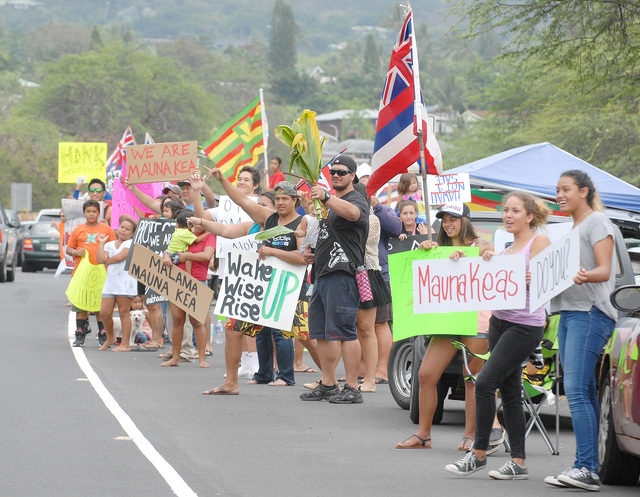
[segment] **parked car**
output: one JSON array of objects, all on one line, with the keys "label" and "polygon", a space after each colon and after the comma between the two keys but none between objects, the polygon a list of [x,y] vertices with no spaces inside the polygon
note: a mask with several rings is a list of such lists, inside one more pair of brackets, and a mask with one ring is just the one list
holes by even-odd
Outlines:
[{"label": "parked car", "polygon": [[1,202],[0,203],[0,283],[8,281],[10,282],[14,281],[18,259],[17,252],[18,228],[19,224],[14,221],[10,221]]},{"label": "parked car", "polygon": [[598,473],[603,483],[615,485],[635,485],[640,477],[640,293],[640,285],[630,285],[618,288],[611,294],[611,301],[617,309],[628,314],[617,320],[615,331],[605,349],[600,371],[599,393],[600,413],[598,453],[599,463]]},{"label": "parked car", "polygon": [[51,226],[51,221],[45,221],[34,224],[30,230],[29,237],[24,240],[22,272],[34,272],[46,268],[44,267],[53,269],[57,268],[60,262],[60,255],[59,234],[56,228]]},{"label": "parked car", "polygon": [[[428,344],[428,337],[418,336],[399,341],[394,343],[391,350],[388,365],[388,373],[390,390],[395,401],[401,408],[409,410],[410,418],[414,423],[418,423],[419,417],[418,397],[419,393],[418,372]],[[464,383],[460,353],[458,353],[447,367],[438,384],[438,406],[434,414],[433,425],[441,422],[443,414],[443,404],[447,397],[453,400],[464,400]],[[634,273],[631,260],[621,233],[617,228],[615,242],[617,259],[616,276],[616,286],[634,284]],[[498,212],[484,212],[472,211],[472,221],[480,236],[492,240],[496,230],[503,227],[502,220],[502,214]],[[571,218],[560,216],[549,216],[548,223],[569,222]]]},{"label": "parked car", "polygon": [[35,221],[37,223],[41,221],[46,221],[50,222],[53,220],[55,220],[57,224],[61,218],[61,208],[51,208],[49,209],[42,209],[39,211]]},{"label": "parked car", "polygon": [[17,256],[17,265],[21,267],[22,261],[22,249],[24,240],[26,236],[26,232],[20,219],[17,213],[14,210],[8,209],[5,211],[10,224],[15,226],[17,231],[17,240],[16,244]]}]

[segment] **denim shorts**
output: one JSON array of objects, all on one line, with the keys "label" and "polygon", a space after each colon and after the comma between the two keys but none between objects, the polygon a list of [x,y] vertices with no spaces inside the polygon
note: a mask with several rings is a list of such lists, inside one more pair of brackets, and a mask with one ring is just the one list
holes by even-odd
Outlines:
[{"label": "denim shorts", "polygon": [[357,340],[356,320],[360,301],[360,296],[354,276],[344,271],[334,271],[315,280],[314,289],[309,304],[309,335],[311,339],[320,339],[330,341],[350,341]]}]

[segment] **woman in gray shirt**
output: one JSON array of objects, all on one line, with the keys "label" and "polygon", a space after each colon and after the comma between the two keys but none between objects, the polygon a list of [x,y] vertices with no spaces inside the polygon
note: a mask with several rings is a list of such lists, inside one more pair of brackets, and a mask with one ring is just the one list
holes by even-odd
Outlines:
[{"label": "woman in gray shirt", "polygon": [[571,215],[574,221],[574,229],[578,229],[580,234],[580,269],[574,277],[574,285],[553,299],[551,305],[551,312],[560,312],[561,316],[558,333],[560,359],[563,369],[563,383],[571,412],[576,442],[576,459],[573,466],[556,477],[552,476],[545,478],[546,483],[556,486],[575,487],[592,491],[600,491],[600,481],[597,475],[598,459],[598,431],[599,409],[596,391],[595,368],[600,352],[613,333],[617,312],[610,302],[609,297],[615,286],[614,263],[614,226],[601,211],[602,207],[592,181],[586,173],[578,170],[564,172],[558,182],[556,200],[561,210]]}]

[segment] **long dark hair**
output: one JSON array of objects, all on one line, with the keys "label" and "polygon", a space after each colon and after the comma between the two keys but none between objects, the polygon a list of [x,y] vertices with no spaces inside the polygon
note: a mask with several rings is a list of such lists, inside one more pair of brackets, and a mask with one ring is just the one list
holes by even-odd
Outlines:
[{"label": "long dark hair", "polygon": [[[478,238],[478,236],[469,218],[464,216],[460,218],[461,220],[461,229],[459,238],[466,247],[469,240],[474,241]],[[437,241],[438,245],[443,246],[453,246],[452,241],[444,229],[442,221],[438,232]]]},{"label": "long dark hair", "polygon": [[562,173],[560,177],[571,177],[579,189],[588,188],[588,192],[586,200],[591,209],[602,212],[604,209],[603,205],[596,190],[592,180],[587,173],[580,170],[570,170]]}]

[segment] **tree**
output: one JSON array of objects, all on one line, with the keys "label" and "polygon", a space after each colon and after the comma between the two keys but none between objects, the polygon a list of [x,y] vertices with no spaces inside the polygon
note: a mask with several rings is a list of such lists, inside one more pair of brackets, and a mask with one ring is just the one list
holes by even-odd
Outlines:
[{"label": "tree", "polygon": [[511,40],[508,51],[501,57],[517,57],[523,60],[536,61],[547,71],[560,67],[571,69],[573,87],[583,91],[590,91],[600,87],[616,87],[620,93],[635,94],[640,77],[640,52],[637,47],[640,30],[640,5],[638,0],[598,0],[584,1],[546,0],[522,0],[518,2],[505,2],[501,0],[456,0],[455,11],[463,16],[462,22],[469,22],[467,36],[474,36],[496,30]]},{"label": "tree", "polygon": [[190,80],[187,73],[178,66],[174,60],[134,50],[131,46],[112,44],[100,50],[62,57],[57,63],[49,65],[41,89],[27,104],[34,114],[51,121],[65,134],[79,138],[107,139],[108,135],[131,125],[134,130],[149,131],[157,141],[177,141],[197,138],[204,129],[208,129],[216,98],[206,94],[198,84]]},{"label": "tree", "polygon": [[294,102],[290,90],[300,85],[299,77],[296,69],[297,57],[296,47],[299,28],[294,18],[292,7],[283,0],[276,0],[272,14],[269,38],[268,60],[272,90],[280,99],[286,102]]},{"label": "tree", "polygon": [[380,71],[380,55],[379,50],[372,32],[370,32],[367,36],[365,43],[364,60],[362,69],[365,74],[379,75]]}]

